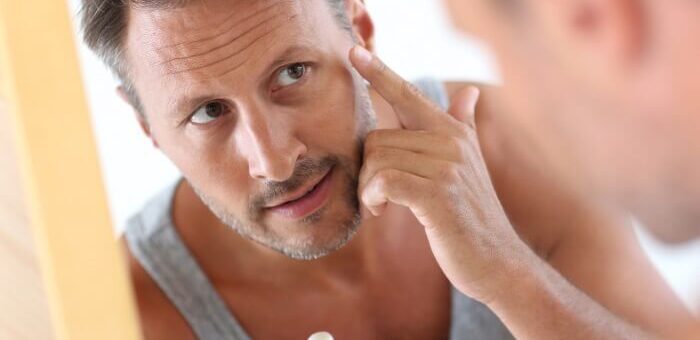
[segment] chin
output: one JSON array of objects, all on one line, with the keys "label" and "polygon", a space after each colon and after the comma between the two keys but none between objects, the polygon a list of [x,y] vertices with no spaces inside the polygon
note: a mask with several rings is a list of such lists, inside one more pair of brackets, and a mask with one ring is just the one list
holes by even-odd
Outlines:
[{"label": "chin", "polygon": [[278,237],[277,242],[268,239],[267,242],[260,242],[277,251],[291,258],[299,260],[314,260],[327,256],[340,249],[350,242],[357,232],[360,226],[360,218],[359,213],[351,214],[339,221],[339,218],[328,218],[321,211],[321,214],[312,214],[300,221],[294,226],[287,229],[294,229],[294,233]]}]

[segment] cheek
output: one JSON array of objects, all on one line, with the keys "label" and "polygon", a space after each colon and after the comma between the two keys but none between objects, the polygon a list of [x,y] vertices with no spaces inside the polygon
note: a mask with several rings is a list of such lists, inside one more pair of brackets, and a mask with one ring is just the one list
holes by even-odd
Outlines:
[{"label": "cheek", "polygon": [[313,156],[317,156],[321,154],[340,154],[347,155],[352,152],[352,148],[356,143],[356,123],[354,113],[351,106],[343,109],[336,107],[330,110],[325,110],[319,113],[321,119],[310,121],[302,122],[303,125],[300,130],[300,137],[308,147],[308,151]]},{"label": "cheek", "polygon": [[541,82],[533,83],[532,74],[524,70],[530,70],[533,68],[521,57],[505,56],[499,60],[503,81],[503,90],[507,101],[509,105],[509,112],[513,112],[517,114],[517,120],[539,120],[540,110],[536,109],[539,105],[540,92],[544,90],[544,86]]},{"label": "cheek", "polygon": [[191,184],[218,202],[226,202],[228,207],[231,204],[241,205],[245,204],[246,197],[250,183],[247,168],[239,158],[231,157],[232,152],[230,148],[196,142],[179,132],[172,132],[166,135],[162,135],[160,149],[173,163]]},{"label": "cheek", "polygon": [[444,3],[450,16],[451,22],[456,28],[462,31],[477,35],[483,38],[491,31],[492,27],[489,27],[491,22],[490,16],[493,14],[488,9],[486,5],[482,4],[483,1],[465,0],[445,0]]},{"label": "cheek", "polygon": [[299,121],[299,130],[303,136],[303,140],[308,144],[310,150],[321,149],[331,152],[348,151],[356,144],[357,132],[362,125],[361,108],[356,108],[356,97],[352,77],[339,75],[319,92],[311,102],[303,109],[308,113],[305,119]]},{"label": "cheek", "polygon": [[468,23],[469,21],[465,14],[467,13],[464,8],[467,4],[466,5],[466,1],[452,0],[445,0],[444,2],[447,8],[447,12],[449,13],[451,21],[454,25],[461,29],[465,30],[469,30]]}]

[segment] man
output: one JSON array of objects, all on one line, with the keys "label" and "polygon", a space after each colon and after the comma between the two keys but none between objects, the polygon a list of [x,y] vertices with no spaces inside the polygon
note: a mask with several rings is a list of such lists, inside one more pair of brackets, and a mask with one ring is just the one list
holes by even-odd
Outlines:
[{"label": "man", "polygon": [[502,111],[511,114],[504,118],[526,133],[521,138],[541,156],[534,160],[580,192],[632,213],[659,237],[670,242],[686,241],[700,235],[700,98],[697,94],[700,78],[700,46],[696,38],[700,30],[700,4],[696,1],[644,1],[640,0],[580,1],[488,1],[450,0],[451,12],[458,26],[483,36],[494,48],[503,67],[504,86]]},{"label": "man", "polygon": [[[517,338],[638,338],[653,334],[669,334],[667,319],[685,320],[688,316],[644,259],[631,231],[621,221],[561,189],[539,170],[522,161],[524,155],[498,145],[509,132],[489,123],[489,109],[479,120],[491,173],[484,164],[474,130],[473,112],[479,91],[449,86],[452,100],[450,116],[424,96],[448,106],[439,85],[421,85],[423,96],[361,48],[354,49],[349,62],[347,53],[355,43],[372,49],[373,24],[360,0],[272,0],[138,1],[121,5],[107,1],[85,0],[83,16],[86,42],[115,70],[124,84],[119,92],[135,109],[146,134],[181,170],[185,179],[161,195],[130,223],[126,236],[135,288],[146,339],[210,338],[302,338],[324,329],[341,338],[502,338],[511,336],[494,316],[465,294],[489,306]],[[485,89],[482,106],[487,107],[492,94]],[[357,72],[372,84],[369,90]]]}]

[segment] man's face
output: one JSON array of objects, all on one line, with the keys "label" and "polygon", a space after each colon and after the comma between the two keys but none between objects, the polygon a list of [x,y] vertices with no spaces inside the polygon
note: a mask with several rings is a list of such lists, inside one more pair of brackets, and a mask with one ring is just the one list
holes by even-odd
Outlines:
[{"label": "man's face", "polygon": [[158,146],[176,165],[201,198],[219,218],[244,236],[295,258],[304,259],[317,258],[344,245],[354,233],[359,223],[356,183],[360,167],[362,142],[374,123],[366,87],[353,72],[346,56],[353,43],[350,33],[342,28],[325,0],[286,1],[272,0],[205,0],[191,2],[184,7],[158,10],[132,8],[126,47],[134,86],[141,99],[151,136]]},{"label": "man's face", "polygon": [[[621,2],[543,2],[523,0],[484,1],[480,0],[447,0],[456,25],[487,40],[497,55],[504,79],[503,98],[498,99],[507,107],[508,117],[522,134],[519,138],[546,170],[584,194],[634,212],[652,227],[661,226],[659,235],[669,240],[678,240],[700,230],[695,224],[698,218],[697,201],[700,197],[700,182],[696,178],[700,167],[700,103],[697,95],[691,95],[700,85],[700,67],[689,58],[696,58],[700,49],[689,32],[699,32],[698,5],[686,4],[686,8],[673,12],[668,5],[662,12],[652,8],[654,18],[634,18],[644,8],[624,7]],[[588,11],[575,7],[584,3],[592,6]]]}]

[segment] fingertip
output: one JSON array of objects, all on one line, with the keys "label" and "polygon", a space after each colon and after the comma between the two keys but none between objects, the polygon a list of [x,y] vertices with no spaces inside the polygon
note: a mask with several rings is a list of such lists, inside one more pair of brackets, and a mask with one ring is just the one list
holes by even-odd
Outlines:
[{"label": "fingertip", "polygon": [[480,96],[480,89],[474,86],[468,86],[465,92],[467,92],[465,95],[466,99],[466,103],[464,104],[472,111],[470,112],[475,112],[477,104],[479,100]]},{"label": "fingertip", "polygon": [[361,216],[369,218],[378,216],[375,212],[374,207],[367,203],[368,201],[367,194],[363,189],[362,192],[359,196],[360,202],[361,211]]},{"label": "fingertip", "polygon": [[361,211],[361,215],[366,212],[370,213],[369,214],[368,217],[378,217],[382,215],[385,209],[386,205],[386,203],[382,203],[374,205],[365,203],[365,200],[360,200],[362,201],[361,206],[362,206]]},{"label": "fingertip", "polygon": [[476,105],[480,96],[480,91],[478,87],[472,86],[465,86],[464,88],[460,89],[455,97],[455,100],[460,107],[468,109],[473,111],[476,107]]},{"label": "fingertip", "polygon": [[373,56],[368,50],[363,47],[359,45],[355,45],[350,51],[351,61],[357,66],[361,66],[366,67],[372,62]]},{"label": "fingertip", "polygon": [[470,123],[475,113],[477,104],[480,96],[480,90],[474,86],[466,86],[459,90],[453,98],[452,103],[448,111],[453,117],[464,123]]}]

